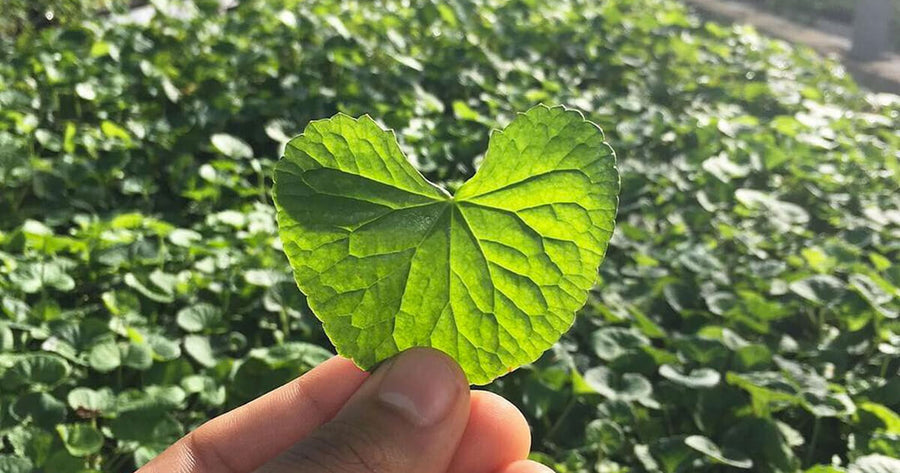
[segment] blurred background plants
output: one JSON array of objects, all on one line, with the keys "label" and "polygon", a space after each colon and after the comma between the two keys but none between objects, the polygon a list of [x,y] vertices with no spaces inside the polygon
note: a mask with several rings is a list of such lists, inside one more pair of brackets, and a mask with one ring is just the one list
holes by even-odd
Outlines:
[{"label": "blurred background plants", "polygon": [[310,120],[336,113],[369,114],[396,130],[405,151],[428,178],[453,185],[473,174],[491,131],[538,102],[568,104],[602,126],[619,155],[623,186],[618,227],[596,290],[570,333],[540,360],[490,385],[520,407],[534,427],[534,456],[562,472],[754,472],[871,473],[900,471],[900,147],[900,97],[861,91],[838,64],[743,28],[703,22],[672,0],[496,0],[404,1],[246,0],[222,14],[217,1],[153,2],[156,14],[144,24],[79,8],[53,27],[4,28],[0,37],[0,395],[0,472],[130,472],[191,428],[294,377],[329,356],[329,345],[293,282],[279,244],[269,195],[271,170],[284,142]]},{"label": "blurred background plants", "polygon": [[[841,25],[852,25],[854,18],[855,10],[858,3],[866,0],[738,0],[760,6],[797,21],[814,23],[824,20]],[[893,15],[891,25],[893,33],[893,43],[895,50],[900,51],[900,0],[890,0],[893,5]]]}]

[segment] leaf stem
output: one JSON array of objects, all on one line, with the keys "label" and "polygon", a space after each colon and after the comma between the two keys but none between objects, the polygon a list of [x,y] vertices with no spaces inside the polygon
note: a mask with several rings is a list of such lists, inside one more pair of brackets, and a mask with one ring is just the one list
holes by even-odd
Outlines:
[{"label": "leaf stem", "polygon": [[290,335],[290,322],[286,311],[283,307],[279,314],[282,327],[282,330],[284,334],[284,339],[288,339]]},{"label": "leaf stem", "polygon": [[576,402],[576,396],[572,394],[569,399],[562,412],[544,436],[543,443],[547,444],[546,443],[551,440],[561,427],[564,421],[568,416],[571,412]]},{"label": "leaf stem", "polygon": [[805,462],[806,466],[810,466],[814,454],[819,435],[821,421],[820,417],[816,416],[813,427],[811,439],[808,450],[806,456]]}]

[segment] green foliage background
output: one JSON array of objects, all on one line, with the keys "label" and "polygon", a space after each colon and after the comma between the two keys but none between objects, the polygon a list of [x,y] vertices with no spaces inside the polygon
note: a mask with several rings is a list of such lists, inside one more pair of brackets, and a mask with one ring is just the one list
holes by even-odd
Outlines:
[{"label": "green foliage background", "polygon": [[328,356],[326,339],[293,282],[279,245],[269,193],[272,168],[283,142],[316,117],[369,113],[397,131],[405,151],[428,177],[452,186],[472,175],[491,131],[540,101],[577,107],[602,126],[619,155],[623,186],[619,223],[597,288],[569,334],[536,364],[519,370],[490,386],[522,408],[534,428],[534,456],[563,472],[732,472],[897,472],[900,440],[900,324],[900,98],[861,91],[837,64],[744,29],[704,23],[671,0],[467,0],[407,2],[246,0],[225,15],[212,2],[197,0],[182,18],[158,14],[145,26],[92,18],[0,38],[0,423],[0,472],[130,471],[201,422],[294,377]]}]

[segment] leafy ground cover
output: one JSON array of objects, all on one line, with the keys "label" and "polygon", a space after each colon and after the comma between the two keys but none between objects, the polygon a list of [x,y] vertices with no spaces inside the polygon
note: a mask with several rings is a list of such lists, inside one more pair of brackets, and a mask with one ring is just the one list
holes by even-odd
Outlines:
[{"label": "leafy ground cover", "polygon": [[7,0],[4,4],[4,14],[0,19],[0,35],[15,35],[26,31],[64,24],[77,24],[88,16],[108,13],[112,11],[125,13],[130,6],[146,3],[146,0],[137,0],[126,2],[107,0],[81,0],[77,1],[63,0]]},{"label": "leafy ground cover", "polygon": [[479,165],[491,131],[538,102],[575,106],[603,128],[618,153],[622,190],[618,223],[596,289],[569,334],[539,361],[490,385],[522,408],[534,428],[535,457],[563,472],[873,472],[896,471],[900,451],[900,324],[900,98],[860,91],[837,64],[747,30],[701,22],[672,0],[431,1],[410,8],[405,2],[248,0],[221,16],[211,2],[193,2],[186,17],[157,16],[147,25],[82,22],[0,38],[0,364],[0,472],[130,471],[197,424],[289,379],[327,357],[329,344],[296,288],[278,238],[270,193],[273,165],[286,141],[310,121],[342,111],[355,117],[368,112],[396,131],[406,156],[430,179],[456,189]]}]

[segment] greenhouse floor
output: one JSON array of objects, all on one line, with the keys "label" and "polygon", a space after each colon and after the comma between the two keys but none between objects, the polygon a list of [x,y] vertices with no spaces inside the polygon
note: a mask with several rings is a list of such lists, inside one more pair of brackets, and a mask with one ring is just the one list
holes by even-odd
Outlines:
[{"label": "greenhouse floor", "polygon": [[820,22],[814,26],[792,21],[754,6],[730,0],[683,0],[688,4],[707,14],[732,21],[752,25],[760,31],[792,43],[808,46],[823,54],[837,56],[857,81],[866,87],[882,92],[900,93],[900,54],[887,54],[877,61],[863,62],[853,59],[849,54],[851,47],[851,29],[845,25],[828,22]]}]

